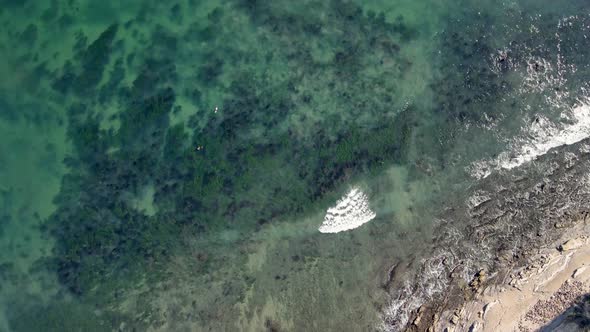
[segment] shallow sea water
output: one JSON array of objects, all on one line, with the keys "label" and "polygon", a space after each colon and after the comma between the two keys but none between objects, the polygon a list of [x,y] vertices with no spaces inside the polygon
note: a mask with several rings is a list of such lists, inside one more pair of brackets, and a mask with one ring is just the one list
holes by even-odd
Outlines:
[{"label": "shallow sea water", "polygon": [[[570,142],[562,136],[586,137],[587,80],[590,27],[590,6],[584,2],[496,1],[183,1],[169,3],[149,1],[2,1],[0,8],[0,154],[0,331],[363,331],[400,329],[409,312],[440,290],[434,282],[413,293],[406,292],[416,265],[432,253],[433,230],[442,212],[469,203],[469,189],[489,173],[506,171],[524,155],[527,164],[548,147]],[[352,230],[330,234],[318,232],[328,209],[355,187],[365,193],[376,218]]]}]

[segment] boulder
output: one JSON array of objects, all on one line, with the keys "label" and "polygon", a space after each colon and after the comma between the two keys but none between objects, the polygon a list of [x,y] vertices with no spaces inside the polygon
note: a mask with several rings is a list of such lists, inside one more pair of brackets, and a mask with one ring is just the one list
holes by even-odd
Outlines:
[{"label": "boulder", "polygon": [[584,241],[583,240],[578,238],[579,239],[572,239],[565,242],[561,245],[560,244],[559,250],[562,251],[567,251],[576,249],[580,247],[584,244]]}]

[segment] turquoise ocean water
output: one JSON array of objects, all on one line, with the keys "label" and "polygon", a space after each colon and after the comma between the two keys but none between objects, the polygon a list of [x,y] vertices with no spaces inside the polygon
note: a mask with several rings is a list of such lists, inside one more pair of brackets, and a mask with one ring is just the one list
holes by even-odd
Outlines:
[{"label": "turquoise ocean water", "polygon": [[[0,331],[367,331],[401,326],[409,309],[403,270],[394,285],[385,287],[391,266],[426,259],[439,214],[470,199],[466,192],[484,176],[529,162],[549,148],[590,136],[587,106],[590,23],[590,4],[584,1],[342,1],[259,1],[255,0],[183,1],[30,1],[0,0],[0,263]],[[329,234],[318,232],[328,209],[355,187],[363,192],[376,218],[353,230]]]}]

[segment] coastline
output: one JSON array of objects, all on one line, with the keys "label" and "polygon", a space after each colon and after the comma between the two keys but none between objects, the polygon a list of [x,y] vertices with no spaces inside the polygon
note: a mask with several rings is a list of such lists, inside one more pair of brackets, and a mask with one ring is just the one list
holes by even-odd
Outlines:
[{"label": "coastline", "polygon": [[473,300],[466,302],[463,306],[452,311],[444,312],[434,326],[433,331],[514,331],[523,332],[544,330],[549,327],[553,330],[575,331],[576,325],[568,320],[568,310],[584,295],[590,291],[590,220],[586,218],[576,223],[574,227],[566,231],[562,237],[551,245],[542,249],[530,259],[530,263],[513,271],[503,280],[478,289],[478,293]]},{"label": "coastline", "polygon": [[[473,332],[504,331],[508,332],[557,331],[585,331],[577,325],[571,309],[579,303],[584,295],[590,293],[590,216],[586,215],[569,224],[571,227],[565,228],[561,237],[531,254],[526,264],[520,264],[494,272],[490,275],[484,270],[477,273],[468,285],[460,290],[456,288],[449,290],[444,300],[422,306],[415,311],[406,327],[405,331],[452,332],[466,331]],[[442,311],[432,309],[437,306],[446,308]],[[462,299],[458,296],[459,292],[463,294]]]},{"label": "coastline", "polygon": [[[590,262],[590,214],[586,204],[590,199],[588,168],[590,157],[587,139],[582,142],[550,151],[528,166],[509,172],[502,172],[482,181],[478,187],[474,187],[463,208],[451,209],[443,217],[434,241],[435,251],[422,263],[423,268],[415,277],[412,293],[424,300],[420,303],[406,302],[407,318],[403,318],[403,327],[397,328],[393,319],[389,331],[507,331],[536,331],[549,324],[557,326],[571,321],[555,319],[573,305],[578,298],[590,292],[590,268],[584,269]],[[426,292],[424,285],[438,284],[436,291]]]}]

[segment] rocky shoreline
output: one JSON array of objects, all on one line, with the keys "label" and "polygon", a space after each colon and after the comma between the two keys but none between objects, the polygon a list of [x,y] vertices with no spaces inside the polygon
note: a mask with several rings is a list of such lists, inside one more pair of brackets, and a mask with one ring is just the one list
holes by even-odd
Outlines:
[{"label": "rocky shoreline", "polygon": [[[442,218],[429,258],[420,262],[422,268],[414,277],[415,282],[403,296],[424,299],[397,303],[397,317],[391,313],[385,317],[387,331],[534,331],[548,324],[590,289],[584,278],[587,272],[578,271],[577,278],[572,277],[573,272],[590,259],[589,229],[590,187],[590,139],[575,144],[554,149],[528,166],[492,175],[471,191],[471,195],[465,199],[464,209],[449,209]],[[433,284],[437,285],[435,290],[425,288]]]},{"label": "rocky shoreline", "polygon": [[575,324],[567,320],[569,315],[564,314],[562,319],[557,319],[566,311],[580,301],[582,296],[590,291],[590,270],[588,266],[590,259],[590,243],[587,236],[590,230],[590,219],[578,221],[575,227],[569,230],[564,238],[556,242],[554,247],[541,249],[525,267],[514,270],[503,283],[493,284],[478,289],[478,296],[451,312],[445,312],[434,325],[433,331],[512,331],[525,332],[542,330],[553,324],[551,330],[567,326],[563,331],[577,331]]}]

